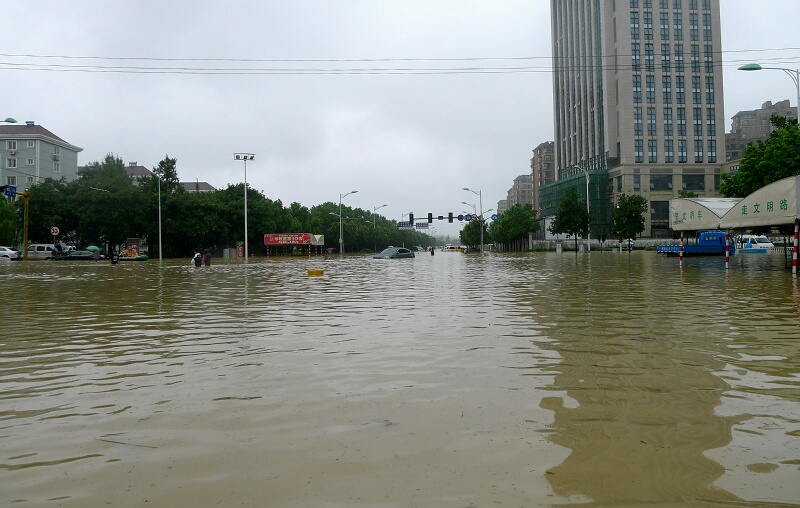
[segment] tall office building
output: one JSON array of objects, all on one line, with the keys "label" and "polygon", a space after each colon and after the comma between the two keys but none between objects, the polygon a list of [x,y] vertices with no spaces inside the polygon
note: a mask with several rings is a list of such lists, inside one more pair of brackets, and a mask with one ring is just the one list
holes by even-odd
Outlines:
[{"label": "tall office building", "polygon": [[590,199],[599,199],[602,194],[611,205],[620,194],[642,194],[650,203],[645,236],[664,236],[668,234],[669,200],[682,189],[703,196],[715,196],[723,166],[725,144],[719,0],[551,0],[554,97],[556,179],[574,178],[588,170],[593,184]]}]

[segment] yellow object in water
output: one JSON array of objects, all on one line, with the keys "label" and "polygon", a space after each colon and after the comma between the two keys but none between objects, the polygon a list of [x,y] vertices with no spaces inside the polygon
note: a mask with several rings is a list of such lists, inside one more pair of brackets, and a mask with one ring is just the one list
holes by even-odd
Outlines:
[{"label": "yellow object in water", "polygon": [[322,269],[308,269],[308,276],[321,276],[324,274],[324,270]]}]

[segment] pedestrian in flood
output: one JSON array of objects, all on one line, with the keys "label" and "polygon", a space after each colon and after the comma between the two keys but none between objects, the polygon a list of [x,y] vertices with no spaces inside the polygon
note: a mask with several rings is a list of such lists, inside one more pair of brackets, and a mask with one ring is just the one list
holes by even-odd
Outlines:
[{"label": "pedestrian in flood", "polygon": [[207,247],[204,251],[203,256],[203,262],[205,266],[210,266],[211,264],[211,253],[210,251]]},{"label": "pedestrian in flood", "polygon": [[430,247],[430,252],[431,256],[434,256],[435,254],[435,247],[433,246]]},{"label": "pedestrian in flood", "polygon": [[192,263],[193,262],[195,267],[201,267],[202,265],[202,257],[199,251],[195,249],[194,255],[192,259]]}]

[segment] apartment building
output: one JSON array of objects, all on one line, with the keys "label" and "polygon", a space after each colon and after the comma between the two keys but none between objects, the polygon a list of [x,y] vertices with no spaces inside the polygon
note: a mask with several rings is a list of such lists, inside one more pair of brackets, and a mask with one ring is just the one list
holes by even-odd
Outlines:
[{"label": "apartment building", "polygon": [[726,161],[739,160],[748,144],[766,140],[775,129],[769,119],[774,115],[797,120],[797,107],[791,107],[788,99],[774,104],[770,101],[764,102],[759,110],[740,111],[732,117],[731,130],[726,136]]}]

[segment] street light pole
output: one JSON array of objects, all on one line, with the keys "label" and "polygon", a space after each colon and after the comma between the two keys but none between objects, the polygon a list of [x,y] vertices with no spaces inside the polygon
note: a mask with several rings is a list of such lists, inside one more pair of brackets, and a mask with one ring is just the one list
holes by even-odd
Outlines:
[{"label": "street light pole", "polygon": [[245,262],[247,262],[249,253],[248,236],[248,222],[247,199],[247,190],[246,167],[247,160],[254,160],[254,154],[246,153],[234,153],[234,160],[242,160],[244,163],[244,254]]},{"label": "street light pole", "polygon": [[[572,168],[579,169],[584,172],[586,180],[586,201],[587,219],[587,223],[590,219],[590,211],[589,190],[590,176],[588,171],[580,166],[574,164]],[[587,231],[586,244],[587,252],[591,252],[590,235],[590,224],[587,224]]]},{"label": "street light pole", "polygon": [[161,264],[163,260],[162,249],[162,228],[161,205],[161,190],[160,185],[161,181],[161,177],[157,175],[158,181],[158,223],[159,257],[159,263]]},{"label": "street light pole", "polygon": [[374,248],[374,252],[377,252],[377,247],[375,235],[376,223],[376,217],[375,213],[377,210],[382,208],[388,206],[387,204],[383,204],[383,205],[373,207],[373,234]]},{"label": "street light pole", "polygon": [[479,196],[480,216],[479,226],[480,230],[480,251],[483,256],[484,250],[484,233],[483,229],[484,229],[482,221],[483,217],[482,198],[482,190],[475,191],[468,188],[464,188],[462,189],[471,192]]},{"label": "street light pole", "polygon": [[343,258],[343,251],[344,247],[343,242],[343,233],[342,210],[342,199],[347,196],[358,192],[356,189],[345,194],[340,193],[339,204],[339,243],[340,259]]}]

